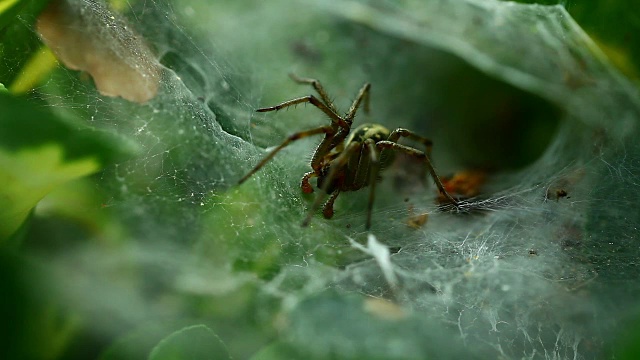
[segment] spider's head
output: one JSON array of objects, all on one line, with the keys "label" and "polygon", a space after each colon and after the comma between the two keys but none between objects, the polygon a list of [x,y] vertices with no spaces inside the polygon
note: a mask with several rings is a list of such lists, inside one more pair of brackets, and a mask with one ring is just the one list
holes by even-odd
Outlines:
[{"label": "spider's head", "polygon": [[[364,144],[365,140],[372,139],[376,144],[380,141],[389,139],[391,132],[383,126],[378,124],[362,124],[355,129],[346,140],[346,144],[353,142],[357,142],[360,144]],[[394,155],[392,151],[382,151],[380,154],[380,170],[385,168],[393,161]]]},{"label": "spider's head", "polygon": [[373,139],[377,143],[378,141],[387,140],[390,134],[389,130],[383,126],[378,124],[362,124],[352,131],[348,138],[346,140],[346,145],[353,141],[356,141],[363,144],[366,139]]}]

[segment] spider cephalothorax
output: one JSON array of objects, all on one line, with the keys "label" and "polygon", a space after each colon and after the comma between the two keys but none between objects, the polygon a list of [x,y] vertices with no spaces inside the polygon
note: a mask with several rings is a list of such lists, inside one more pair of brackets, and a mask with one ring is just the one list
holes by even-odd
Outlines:
[{"label": "spider cephalothorax", "polygon": [[[370,84],[365,84],[360,90],[347,113],[343,116],[338,115],[338,111],[330,100],[319,81],[313,79],[299,78],[292,75],[293,80],[299,83],[312,85],[321,99],[312,95],[296,98],[271,107],[258,109],[258,112],[275,111],[301,103],[310,103],[320,109],[332,120],[331,124],[292,134],[273,150],[238,182],[243,182],[255,173],[281,150],[292,142],[307,137],[320,134],[325,135],[313,154],[311,161],[311,171],[304,174],[301,183],[301,190],[306,193],[314,192],[309,180],[317,177],[317,187],[330,196],[323,206],[323,215],[330,219],[334,214],[333,205],[340,192],[357,190],[370,185],[366,230],[371,227],[371,215],[376,185],[379,170],[392,161],[394,151],[400,151],[423,160],[441,194],[452,204],[457,203],[445,190],[432,165],[429,157],[432,145],[431,141],[408,130],[400,128],[390,131],[381,125],[373,124],[363,124],[351,131],[354,116],[364,100],[365,111],[368,111]],[[425,152],[397,143],[402,136],[425,145]],[[307,217],[302,225],[307,226],[313,213],[324,199],[320,194],[314,202]]]}]

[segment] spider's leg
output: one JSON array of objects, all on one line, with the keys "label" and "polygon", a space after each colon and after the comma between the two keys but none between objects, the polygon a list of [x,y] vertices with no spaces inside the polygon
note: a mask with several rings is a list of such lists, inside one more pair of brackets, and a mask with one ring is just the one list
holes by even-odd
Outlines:
[{"label": "spider's leg", "polygon": [[369,150],[370,158],[370,166],[369,175],[370,177],[369,182],[370,190],[367,211],[367,218],[365,228],[368,231],[371,227],[371,221],[374,199],[375,194],[375,190],[379,168],[379,160],[376,145],[373,139],[368,138],[365,142]]},{"label": "spider's leg", "polygon": [[304,174],[302,179],[301,182],[301,189],[303,192],[308,194],[313,192],[313,188],[309,182],[310,178],[317,177],[318,177],[318,173],[314,172],[316,171],[312,171]]},{"label": "spider's leg", "polygon": [[333,217],[334,213],[334,208],[333,210],[334,203],[336,199],[340,193],[340,189],[336,189],[330,196],[323,206],[323,216],[327,219],[329,219]]},{"label": "spider's leg", "polygon": [[303,84],[310,84],[316,91],[322,100],[333,112],[338,113],[338,111],[321,84],[318,80],[310,78],[305,78],[299,77],[291,72],[289,75],[291,79],[298,83]]},{"label": "spider's leg", "polygon": [[329,126],[325,126],[295,133],[291,135],[275,148],[247,174],[239,180],[238,184],[241,184],[245,181],[260,169],[270,160],[281,150],[292,142],[300,139],[319,134],[330,134],[334,131],[333,127]]},{"label": "spider's leg", "polygon": [[445,196],[450,203],[458,207],[458,202],[446,191],[437,174],[428,156],[423,152],[413,148],[390,141],[380,141],[376,143],[376,146],[382,150],[387,149],[392,149],[398,151],[402,151],[409,155],[413,156],[417,158],[421,159],[426,162],[429,171],[436,185],[443,196]]},{"label": "spider's leg", "polygon": [[430,157],[433,144],[431,140],[425,137],[419,135],[409,130],[402,128],[398,128],[392,132],[387,140],[393,142],[397,143],[400,137],[405,137],[411,139],[424,145],[426,149],[425,154]]},{"label": "spider's leg", "polygon": [[324,194],[326,194],[329,187],[332,183],[339,171],[342,171],[352,153],[360,150],[360,144],[356,142],[352,142],[330,165],[330,169],[328,174],[324,181],[320,194],[318,194],[314,202],[310,208],[307,215],[302,224],[303,227],[308,226],[311,220],[313,215],[324,199]]},{"label": "spider's leg", "polygon": [[[317,167],[318,171],[316,171],[314,167],[314,171],[310,171],[302,176],[302,181],[300,181],[300,187],[303,193],[307,194],[311,194],[313,191],[313,186],[309,183],[309,179],[320,176],[319,168],[322,168],[322,163],[332,161],[340,155],[340,153],[331,153],[331,154],[324,156],[318,164]],[[316,165],[312,162],[312,167]]]},{"label": "spider's leg", "polygon": [[312,95],[301,97],[286,101],[277,105],[270,107],[256,109],[257,112],[264,112],[275,111],[280,110],[287,107],[296,105],[302,103],[310,103],[318,108],[326,114],[335,124],[344,129],[349,130],[351,125],[343,119],[334,111],[322,102]]},{"label": "spider's leg", "polygon": [[365,83],[359,92],[356,98],[353,102],[349,110],[344,118],[348,123],[352,123],[356,112],[364,99],[365,104],[365,112],[369,112],[369,93],[371,86],[369,83]]}]

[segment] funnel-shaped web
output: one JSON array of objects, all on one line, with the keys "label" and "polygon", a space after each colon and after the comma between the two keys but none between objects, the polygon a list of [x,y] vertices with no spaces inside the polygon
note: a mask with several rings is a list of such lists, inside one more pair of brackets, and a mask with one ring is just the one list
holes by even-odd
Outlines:
[{"label": "funnel-shaped web", "polygon": [[[162,70],[156,95],[140,103],[103,96],[86,76],[62,69],[40,89],[56,111],[84,118],[92,125],[128,136],[143,147],[139,157],[106,169],[96,180],[105,204],[120,228],[109,246],[97,240],[48,261],[62,280],[73,273],[74,283],[60,281],[62,292],[95,320],[95,327],[110,327],[113,312],[135,325],[161,314],[182,318],[196,318],[209,325],[237,358],[245,358],[272,339],[277,339],[264,353],[300,353],[317,358],[522,358],[573,359],[600,358],[611,340],[611,331],[638,294],[640,170],[640,100],[636,86],[618,72],[562,6],[522,5],[491,0],[365,1],[282,1],[244,3],[183,1],[172,5],[154,1],[135,3],[118,13],[92,3],[70,1],[69,5],[93,39],[109,49],[107,59]],[[438,211],[431,182],[403,186],[391,180],[402,167],[391,168],[378,188],[371,235],[364,233],[367,191],[350,194],[337,202],[335,219],[314,218],[309,228],[299,227],[311,198],[301,195],[298,181],[307,168],[315,139],[306,139],[291,145],[240,187],[235,183],[288,134],[329,123],[317,109],[301,106],[276,113],[256,114],[253,110],[310,93],[312,89],[289,81],[287,72],[320,79],[343,112],[362,83],[372,82],[371,114],[358,114],[356,122],[375,121],[389,128],[407,127],[434,140],[433,160],[442,175],[468,169],[456,152],[475,140],[439,130],[460,107],[467,116],[461,127],[472,126],[486,99],[468,98],[467,88],[486,82],[485,96],[504,88],[545,104],[558,125],[541,136],[548,141],[535,160],[516,169],[485,169],[488,175],[479,195],[464,202],[461,212]],[[406,225],[412,212],[426,213],[425,224]],[[148,60],[150,51],[159,61]]]}]

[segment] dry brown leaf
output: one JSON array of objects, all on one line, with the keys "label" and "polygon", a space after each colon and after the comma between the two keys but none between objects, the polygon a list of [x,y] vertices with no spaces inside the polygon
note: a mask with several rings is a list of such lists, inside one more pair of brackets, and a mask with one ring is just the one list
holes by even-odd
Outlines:
[{"label": "dry brown leaf", "polygon": [[364,309],[368,312],[381,319],[390,320],[400,320],[405,318],[409,315],[402,307],[397,304],[387,300],[375,298],[369,298],[364,300]]},{"label": "dry brown leaf", "polygon": [[107,96],[118,96],[133,102],[143,103],[156,96],[160,83],[160,65],[150,49],[139,36],[121,19],[107,8],[92,3],[91,7],[82,8],[83,5],[72,5],[65,1],[53,1],[40,16],[37,23],[37,29],[43,41],[63,64],[70,69],[84,71],[91,75],[99,92]]}]

